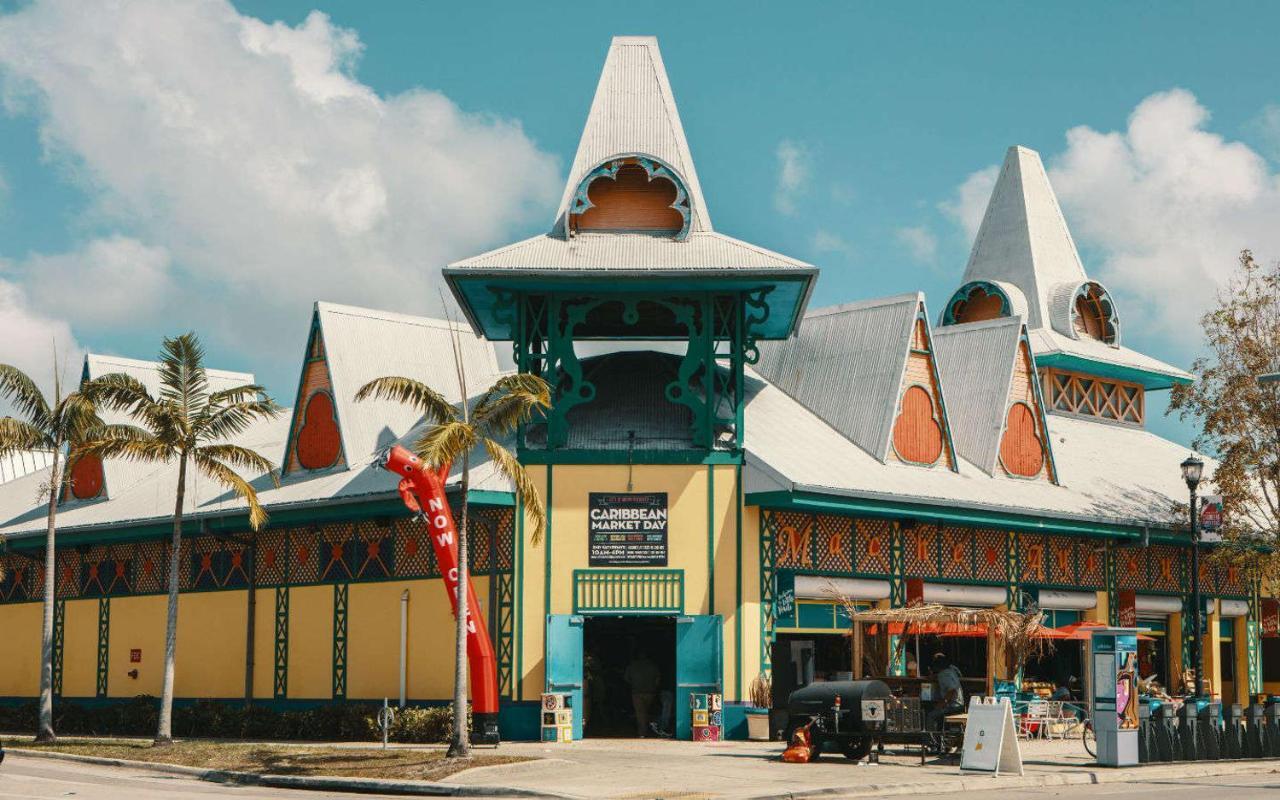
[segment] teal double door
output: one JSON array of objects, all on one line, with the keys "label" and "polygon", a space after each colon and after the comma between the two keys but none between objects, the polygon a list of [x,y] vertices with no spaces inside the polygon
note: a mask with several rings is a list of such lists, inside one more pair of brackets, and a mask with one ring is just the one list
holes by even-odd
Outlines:
[{"label": "teal double door", "polygon": [[[722,693],[723,659],[723,621],[721,615],[686,615],[676,617],[675,653],[676,673],[675,706],[676,738],[686,740],[692,738],[690,695],[697,694]],[[572,694],[575,741],[583,736],[583,635],[585,619],[583,615],[552,614],[547,619],[546,692]]]}]

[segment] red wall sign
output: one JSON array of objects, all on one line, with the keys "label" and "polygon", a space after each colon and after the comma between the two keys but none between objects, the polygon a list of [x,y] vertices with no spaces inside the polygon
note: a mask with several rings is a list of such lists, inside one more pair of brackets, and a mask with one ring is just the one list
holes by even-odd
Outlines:
[{"label": "red wall sign", "polygon": [[1118,591],[1117,598],[1117,622],[1120,627],[1137,627],[1136,599],[1136,591],[1131,589]]},{"label": "red wall sign", "polygon": [[1260,627],[1262,636],[1270,638],[1280,637],[1280,600],[1262,598],[1261,602]]},{"label": "red wall sign", "polygon": [[142,649],[130,649],[130,663],[140,663],[142,659]]}]

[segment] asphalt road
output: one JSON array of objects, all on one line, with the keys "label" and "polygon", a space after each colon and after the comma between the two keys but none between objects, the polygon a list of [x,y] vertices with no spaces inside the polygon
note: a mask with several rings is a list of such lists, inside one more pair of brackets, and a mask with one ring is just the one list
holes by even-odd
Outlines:
[{"label": "asphalt road", "polygon": [[[1237,775],[1166,780],[1155,779],[1141,783],[1108,783],[1085,786],[1052,787],[1037,789],[1007,789],[999,792],[1000,800],[1049,800],[1056,798],[1111,800],[1204,800],[1207,796],[1221,800],[1275,800],[1280,797],[1280,774],[1265,774],[1256,776]],[[913,795],[920,800],[975,800],[980,797],[989,800],[991,792],[965,792],[947,794]]]},{"label": "asphalt road", "polygon": [[239,800],[264,800],[280,798],[299,800],[355,799],[366,800],[390,797],[386,795],[356,794],[231,786],[125,768],[99,766],[30,758],[9,754],[0,767],[0,800],[43,800],[47,798],[77,798],[81,800],[164,800],[178,798],[230,797]]}]

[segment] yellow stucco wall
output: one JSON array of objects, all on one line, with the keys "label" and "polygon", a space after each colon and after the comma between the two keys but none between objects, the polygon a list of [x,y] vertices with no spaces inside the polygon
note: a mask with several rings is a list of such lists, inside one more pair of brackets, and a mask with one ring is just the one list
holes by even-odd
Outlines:
[{"label": "yellow stucco wall", "polygon": [[[532,520],[527,511],[524,515],[523,568],[517,572],[517,601],[520,607],[519,656],[516,667],[519,673],[520,699],[529,700],[538,699],[544,687],[544,655],[545,629],[543,620],[546,538],[536,545],[530,540],[534,529]],[[548,466],[530,465],[527,470],[545,504],[548,485]],[[518,553],[522,545],[517,545]],[[517,527],[517,536],[521,533]]]},{"label": "yellow stucco wall", "polygon": [[1204,672],[1203,679],[1208,683],[1210,693],[1216,697],[1222,698],[1222,678],[1220,652],[1221,639],[1219,622],[1220,618],[1218,602],[1214,600],[1212,611],[1207,618],[1207,633],[1202,642],[1204,665]]},{"label": "yellow stucco wall", "polygon": [[98,601],[94,599],[65,601],[64,615],[62,696],[66,698],[93,697],[96,693],[98,629]]},{"label": "yellow stucco wall", "polygon": [[1235,690],[1233,698],[1224,698],[1224,702],[1232,702],[1247,706],[1250,701],[1248,674],[1248,617],[1238,617],[1233,620],[1233,648],[1236,671]]},{"label": "yellow stucco wall", "polygon": [[743,509],[743,603],[741,613],[743,618],[742,631],[743,638],[742,655],[743,659],[742,676],[744,698],[748,696],[750,684],[761,671],[760,642],[760,624],[761,620],[759,567],[760,551],[760,520],[758,507],[748,506]]},{"label": "yellow stucco wall", "polygon": [[179,621],[175,668],[175,695],[181,697],[205,697],[228,698],[243,697],[247,616],[247,591],[220,591],[182,594],[179,600]]},{"label": "yellow stucco wall", "polygon": [[255,610],[254,665],[253,692],[255,698],[270,699],[274,696],[275,609],[275,588],[256,590]]},{"label": "yellow stucco wall", "polygon": [[[167,597],[162,595],[135,597],[118,597],[110,600],[108,652],[108,697],[132,697],[139,694],[160,695],[163,677],[164,646]],[[135,648],[142,651],[140,663],[131,663],[130,655]],[[127,674],[134,669],[138,669],[138,678],[132,678]]]},{"label": "yellow stucco wall", "polygon": [[[347,698],[352,699],[397,699],[399,691],[400,598],[403,591],[409,589],[407,640],[407,696],[412,699],[445,699],[452,693],[455,635],[454,621],[442,580],[434,579],[356,584],[350,584],[348,599],[348,666]],[[488,623],[488,576],[474,576],[473,581],[480,606],[479,612]],[[496,652],[496,634],[491,631]]]},{"label": "yellow stucco wall", "polygon": [[302,699],[332,698],[333,683],[333,606],[334,588],[330,585],[290,588],[289,600],[288,675],[288,697]]},{"label": "yellow stucco wall", "polygon": [[39,670],[42,635],[43,604],[39,602],[12,603],[3,607],[0,617],[0,631],[3,635],[5,658],[0,660],[7,662],[5,667],[0,669],[0,696],[35,696],[39,690]]}]

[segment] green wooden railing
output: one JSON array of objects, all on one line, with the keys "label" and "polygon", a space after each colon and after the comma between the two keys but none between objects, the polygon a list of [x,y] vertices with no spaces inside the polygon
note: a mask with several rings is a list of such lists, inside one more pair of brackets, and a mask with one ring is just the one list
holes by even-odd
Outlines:
[{"label": "green wooden railing", "polygon": [[574,571],[573,578],[574,613],[679,614],[684,612],[684,580],[683,569],[587,569]]}]

